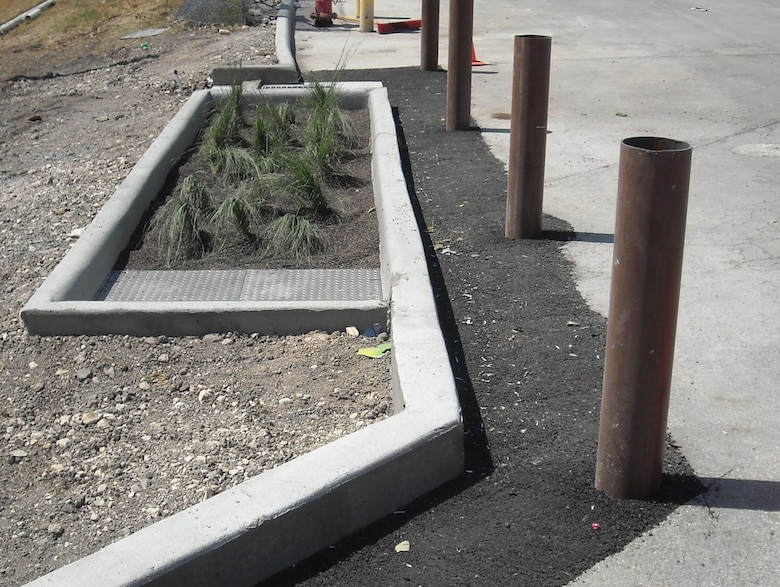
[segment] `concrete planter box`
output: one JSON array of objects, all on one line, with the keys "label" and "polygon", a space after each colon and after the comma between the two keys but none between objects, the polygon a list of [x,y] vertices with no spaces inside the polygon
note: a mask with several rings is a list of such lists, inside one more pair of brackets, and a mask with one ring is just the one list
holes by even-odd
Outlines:
[{"label": "concrete planter box", "polygon": [[[113,267],[151,203],[159,193],[170,171],[195,141],[215,103],[227,94],[226,86],[195,92],[149,148],[64,258],[22,309],[22,318],[30,333],[44,335],[116,334],[140,335],[201,335],[208,332],[256,332],[264,334],[292,334],[314,330],[337,331],[349,325],[366,328],[375,323],[386,324],[391,283],[383,276],[380,294],[363,299],[320,301],[183,301],[100,301],[98,294],[109,279]],[[376,173],[373,183],[380,227],[380,252],[388,250],[388,239],[397,238],[381,227],[387,221],[385,198],[394,203],[407,198],[405,183],[392,181],[385,185],[382,179],[392,168],[402,181],[399,159],[388,158],[386,141],[395,141],[395,128],[384,88],[378,82],[339,84],[343,107],[350,109],[368,108],[371,116],[372,167]],[[254,90],[246,85],[245,100],[301,100],[307,91],[304,85],[264,86]],[[390,258],[381,258],[382,276],[390,275]]]}]

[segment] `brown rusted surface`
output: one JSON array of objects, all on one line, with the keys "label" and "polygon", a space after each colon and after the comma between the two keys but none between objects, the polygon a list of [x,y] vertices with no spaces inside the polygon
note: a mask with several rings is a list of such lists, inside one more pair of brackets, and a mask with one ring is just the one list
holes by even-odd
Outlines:
[{"label": "brown rusted surface", "polygon": [[421,70],[426,71],[435,71],[439,69],[439,65],[438,61],[439,55],[438,51],[439,37],[440,5],[440,0],[422,0],[422,10],[421,14],[422,18],[421,39]]},{"label": "brown rusted surface", "polygon": [[471,96],[471,68],[473,25],[473,0],[450,0],[448,65],[446,122],[445,127],[446,131],[468,130],[471,126],[470,108]]},{"label": "brown rusted surface", "polygon": [[548,107],[551,40],[549,36],[517,35],[514,42],[514,63],[511,113],[505,236],[512,239],[537,237],[541,231]]},{"label": "brown rusted surface", "polygon": [[621,145],[617,209],[607,341],[595,486],[613,497],[639,499],[653,497],[660,488],[671,382],[683,254],[692,148],[684,142],[654,137],[637,137],[624,140]]}]

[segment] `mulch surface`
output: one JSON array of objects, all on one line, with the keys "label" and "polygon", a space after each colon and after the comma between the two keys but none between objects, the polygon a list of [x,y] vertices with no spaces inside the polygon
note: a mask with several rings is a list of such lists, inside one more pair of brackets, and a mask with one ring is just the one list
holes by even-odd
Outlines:
[{"label": "mulch surface", "polygon": [[[653,501],[615,500],[593,488],[607,320],[590,310],[576,289],[572,266],[560,248],[575,235],[565,222],[545,215],[541,239],[512,241],[503,237],[507,177],[503,166],[491,153],[478,132],[445,132],[446,73],[401,69],[344,72],[344,80],[380,80],[386,84],[397,118],[410,191],[418,210],[442,326],[459,388],[465,426],[466,471],[465,475],[262,584],[267,585],[415,585],[438,586],[475,585],[563,585],[606,557],[623,549],[630,541],[661,522],[679,505],[703,490],[677,448],[668,444],[662,493]],[[397,553],[395,546],[408,539],[410,551]]]}]

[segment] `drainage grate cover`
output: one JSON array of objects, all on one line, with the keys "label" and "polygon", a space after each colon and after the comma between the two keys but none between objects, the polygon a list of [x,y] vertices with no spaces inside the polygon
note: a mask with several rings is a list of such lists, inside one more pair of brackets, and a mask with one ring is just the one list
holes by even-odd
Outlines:
[{"label": "drainage grate cover", "polygon": [[242,301],[338,301],[381,300],[381,288],[380,273],[378,269],[313,269],[309,270],[214,270],[192,271],[113,271],[96,298],[100,301],[117,302]]},{"label": "drainage grate cover", "polygon": [[241,301],[266,300],[280,300],[301,301],[312,300],[343,301],[381,299],[381,292],[379,270],[373,269],[322,270],[304,270],[248,271],[241,296]]}]

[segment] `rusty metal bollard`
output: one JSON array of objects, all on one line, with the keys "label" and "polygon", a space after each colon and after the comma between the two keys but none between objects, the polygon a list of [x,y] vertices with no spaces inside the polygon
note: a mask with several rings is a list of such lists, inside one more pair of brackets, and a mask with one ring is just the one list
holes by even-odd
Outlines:
[{"label": "rusty metal bollard", "polygon": [[422,0],[421,50],[421,71],[436,71],[439,69],[438,56],[439,32],[440,10],[440,0]]},{"label": "rusty metal bollard", "polygon": [[505,236],[512,239],[537,237],[541,231],[549,92],[551,41],[549,36],[527,35],[517,35],[514,42],[514,64],[510,132],[510,146],[508,166],[508,182],[506,208]]},{"label": "rusty metal bollard", "polygon": [[445,131],[469,130],[471,126],[470,108],[472,79],[471,74],[472,62],[471,58],[473,29],[473,10],[474,0],[450,0],[449,25],[449,37],[446,116]]},{"label": "rusty metal bollard", "polygon": [[621,143],[617,211],[604,376],[595,482],[596,488],[616,498],[643,499],[657,495],[661,483],[681,277],[692,149],[689,143],[658,137],[627,138]]}]

